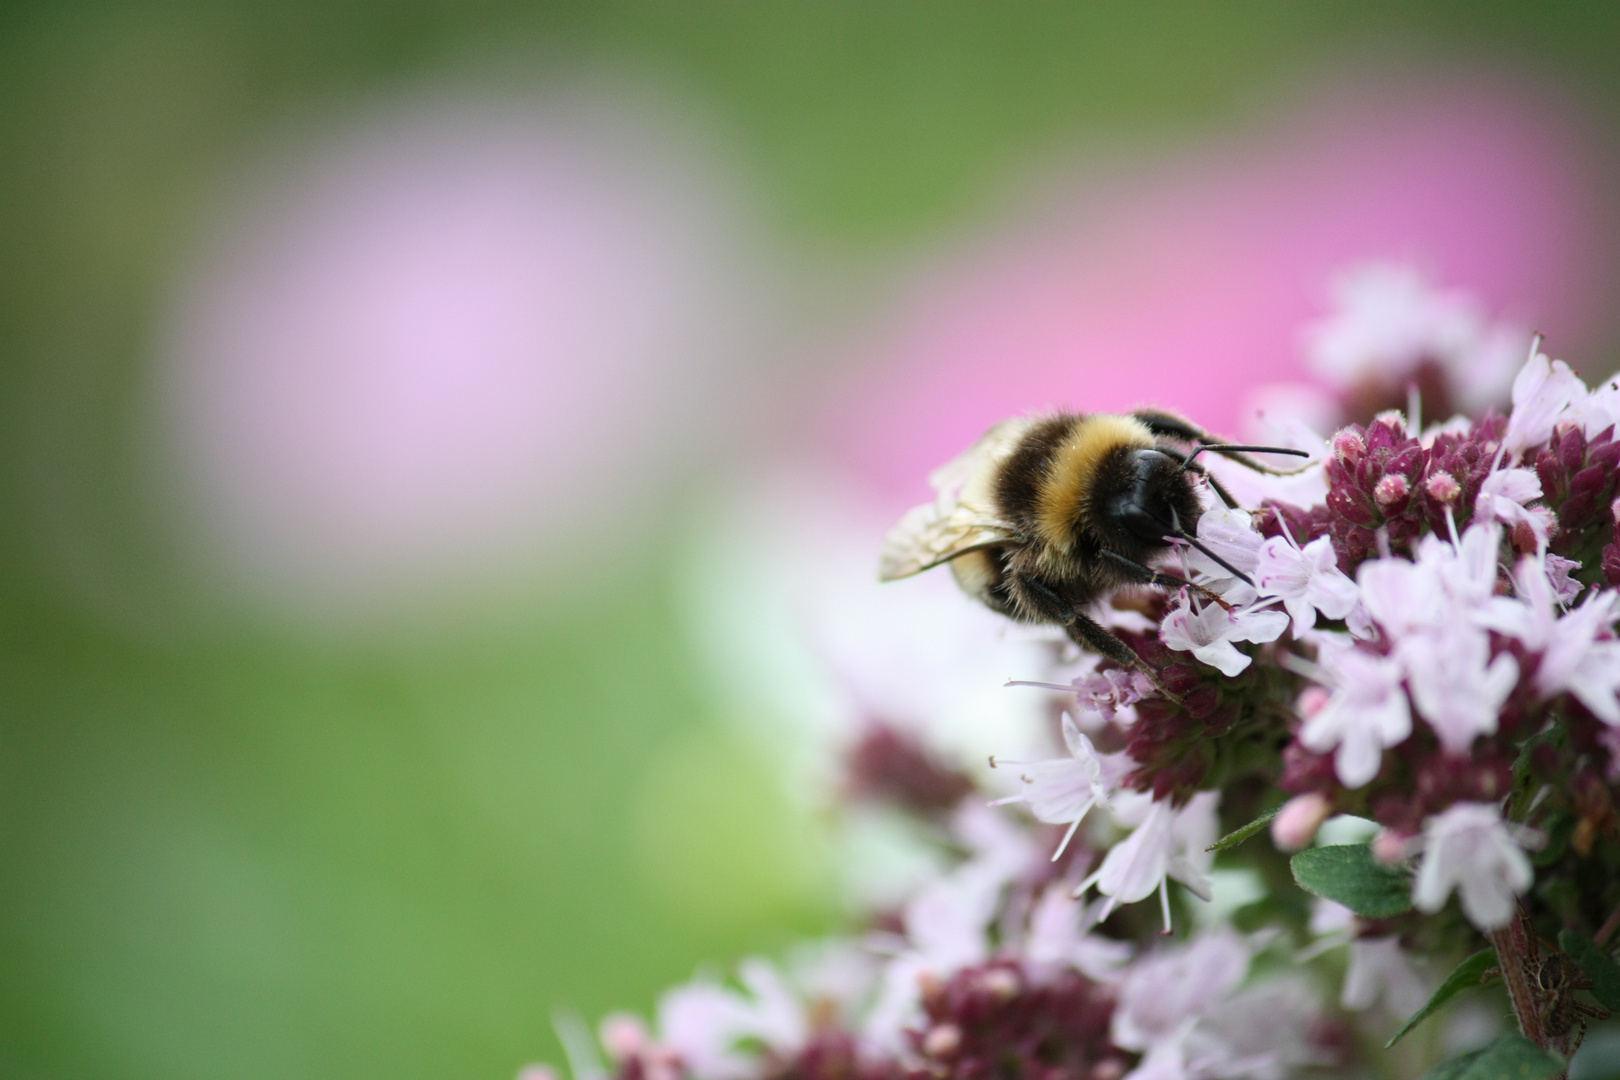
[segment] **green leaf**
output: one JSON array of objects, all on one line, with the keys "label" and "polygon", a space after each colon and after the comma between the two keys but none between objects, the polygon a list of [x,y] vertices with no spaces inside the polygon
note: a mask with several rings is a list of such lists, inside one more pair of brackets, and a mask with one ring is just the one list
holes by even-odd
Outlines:
[{"label": "green leaf", "polygon": [[1480,1058],[1485,1051],[1477,1050],[1462,1055],[1437,1065],[1424,1074],[1421,1080],[1458,1080],[1466,1069]]},{"label": "green leaf", "polygon": [[1234,848],[1265,828],[1281,809],[1280,805],[1228,834],[1205,850],[1211,852],[1221,852]]},{"label": "green leaf", "polygon": [[1560,1058],[1541,1050],[1521,1035],[1509,1034],[1499,1038],[1485,1048],[1441,1064],[1425,1074],[1421,1080],[1551,1080],[1563,1071],[1566,1063]]},{"label": "green leaf", "polygon": [[1559,935],[1559,945],[1590,979],[1593,985],[1592,992],[1601,1004],[1612,1011],[1620,1012],[1620,965],[1589,938],[1573,930],[1564,930]]},{"label": "green leaf", "polygon": [[1493,949],[1485,949],[1470,956],[1451,972],[1423,1007],[1409,1019],[1406,1023],[1386,1044],[1386,1049],[1390,1048],[1457,994],[1480,985],[1483,974],[1496,963],[1496,955]]},{"label": "green leaf", "polygon": [[1409,878],[1404,872],[1379,862],[1373,857],[1367,844],[1325,846],[1306,850],[1292,856],[1291,865],[1295,881],[1308,892],[1340,903],[1360,915],[1371,918],[1386,918],[1401,914],[1412,907]]}]

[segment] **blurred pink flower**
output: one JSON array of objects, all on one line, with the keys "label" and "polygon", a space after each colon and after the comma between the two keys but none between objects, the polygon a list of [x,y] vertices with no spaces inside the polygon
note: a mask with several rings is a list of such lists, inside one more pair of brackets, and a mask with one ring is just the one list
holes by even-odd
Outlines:
[{"label": "blurred pink flower", "polygon": [[931,468],[955,455],[998,419],[1050,406],[1121,411],[1146,402],[1187,413],[1217,432],[1237,432],[1244,403],[1259,384],[1310,381],[1299,329],[1323,314],[1337,273],[1369,259],[1415,259],[1445,285],[1465,284],[1492,310],[1541,319],[1572,346],[1596,330],[1609,280],[1593,169],[1571,121],[1543,100],[1487,79],[1407,88],[1392,97],[1332,101],[1212,151],[1128,175],[967,256],[923,284],[903,313],[860,353],[856,375],[840,387],[814,436],[888,497],[913,496]]},{"label": "blurred pink flower", "polygon": [[167,343],[169,414],[185,469],[196,477],[205,513],[251,571],[325,594],[487,572],[489,563],[542,542],[595,551],[614,535],[612,514],[657,485],[682,458],[681,446],[711,429],[725,365],[759,308],[761,268],[749,264],[732,203],[689,146],[611,103],[581,98],[528,103],[432,105],[351,131],[260,184],[265,190],[228,226],[182,292]]}]

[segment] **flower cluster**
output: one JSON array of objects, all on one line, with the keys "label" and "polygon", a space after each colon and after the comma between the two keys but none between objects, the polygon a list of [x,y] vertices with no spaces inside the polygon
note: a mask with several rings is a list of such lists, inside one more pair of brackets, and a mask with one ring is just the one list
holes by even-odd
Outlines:
[{"label": "flower cluster", "polygon": [[[864,912],[852,933],[780,963],[745,960],[732,980],[702,979],[668,992],[653,1024],[610,1016],[595,1044],[573,1055],[579,1080],[1276,1080],[1295,1075],[1368,1075],[1386,1067],[1376,1044],[1424,1004],[1444,963],[1491,948],[1522,1033],[1502,1054],[1572,1054],[1601,1007],[1582,995],[1620,972],[1603,947],[1620,928],[1620,381],[1590,388],[1536,342],[1528,362],[1500,379],[1512,410],[1419,427],[1415,409],[1381,412],[1316,441],[1306,477],[1249,479],[1250,510],[1223,505],[1212,490],[1192,546],[1175,549],[1164,568],[1189,583],[1176,594],[1133,595],[1095,613],[1138,657],[1135,666],[1081,654],[1008,685],[1054,695],[1052,750],[1029,760],[990,759],[989,779],[927,745],[921,730],[873,723],[845,749],[845,802],[880,802],[909,816],[934,868],[892,904]],[[1348,313],[1313,333],[1319,362],[1406,350],[1408,367],[1377,368],[1381,378],[1428,365],[1455,381],[1499,354],[1503,334],[1468,305],[1389,272],[1354,279]]]},{"label": "flower cluster", "polygon": [[[1278,1080],[1299,1066],[1337,1062],[1343,1043],[1305,979],[1260,972],[1260,960],[1284,956],[1274,935],[1246,935],[1217,924],[1185,941],[1145,945],[1131,919],[1110,919],[1111,902],[1086,903],[1074,894],[1095,853],[1073,844],[1068,859],[1055,864],[1027,826],[988,809],[981,798],[969,798],[954,812],[945,843],[961,854],[953,866],[918,890],[898,912],[878,916],[863,939],[828,941],[779,965],[755,957],[742,962],[731,982],[703,978],[668,991],[658,1005],[655,1026],[624,1014],[607,1017],[598,1038],[610,1061],[603,1066],[593,1045],[576,1052],[575,1072],[618,1080],[913,1080],[1018,1075],[1050,1080]],[[1156,828],[1184,833],[1184,826],[1168,819],[1156,827],[1143,820],[1134,835]]]}]

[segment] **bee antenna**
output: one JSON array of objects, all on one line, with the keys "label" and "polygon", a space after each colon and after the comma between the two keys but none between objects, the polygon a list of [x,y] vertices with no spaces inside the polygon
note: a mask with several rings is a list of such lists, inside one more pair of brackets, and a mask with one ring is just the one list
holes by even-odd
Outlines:
[{"label": "bee antenna", "polygon": [[1211,550],[1195,537],[1187,533],[1178,526],[1172,529],[1172,534],[1195,548],[1243,582],[1253,588],[1255,584],[1250,577],[1235,567],[1229,562]]},{"label": "bee antenna", "polygon": [[1206,450],[1218,452],[1255,452],[1304,457],[1310,457],[1309,452],[1300,449],[1271,446],[1211,443],[1197,445],[1186,458],[1183,464],[1183,470],[1187,469],[1198,454]]}]

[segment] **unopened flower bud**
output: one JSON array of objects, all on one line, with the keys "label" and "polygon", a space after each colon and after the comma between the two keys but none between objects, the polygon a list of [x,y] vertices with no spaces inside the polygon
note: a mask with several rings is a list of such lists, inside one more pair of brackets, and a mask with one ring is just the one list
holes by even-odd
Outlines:
[{"label": "unopened flower bud", "polygon": [[1404,434],[1406,430],[1406,419],[1403,412],[1398,409],[1389,409],[1378,413],[1375,417],[1373,423],[1384,427],[1394,433]]},{"label": "unopened flower bud", "polygon": [[1374,490],[1374,499],[1383,510],[1405,501],[1409,493],[1409,486],[1405,477],[1397,472],[1386,475],[1379,480]]},{"label": "unopened flower bud", "polygon": [[1617,497],[1611,504],[1610,510],[1611,516],[1617,525],[1620,525],[1620,497]]},{"label": "unopened flower bud", "polygon": [[1355,465],[1366,452],[1365,443],[1360,434],[1353,430],[1346,428],[1334,435],[1332,442],[1333,455],[1342,463]]},{"label": "unopened flower bud", "polygon": [[930,1029],[924,1037],[921,1048],[926,1055],[936,1058],[948,1058],[955,1054],[961,1045],[962,1031],[954,1024],[946,1023],[937,1025]]},{"label": "unopened flower bud", "polygon": [[1280,850],[1288,852],[1301,850],[1308,845],[1331,812],[1331,804],[1325,796],[1318,792],[1309,792],[1290,799],[1271,822],[1271,832],[1275,846]]},{"label": "unopened flower bud", "polygon": [[1461,487],[1457,480],[1447,471],[1441,470],[1431,475],[1425,483],[1425,489],[1430,498],[1443,504],[1450,505],[1458,499],[1461,493]]},{"label": "unopened flower bud", "polygon": [[648,1034],[644,1024],[638,1017],[625,1013],[613,1013],[602,1019],[599,1029],[599,1039],[607,1054],[616,1061],[622,1061],[639,1055],[648,1046]]},{"label": "unopened flower bud", "polygon": [[978,988],[993,997],[1005,1000],[1015,997],[1021,991],[1021,984],[1017,975],[1012,971],[997,967],[983,972],[978,981]]},{"label": "unopened flower bud", "polygon": [[1308,687],[1301,693],[1297,703],[1297,708],[1301,717],[1308,719],[1316,715],[1331,697],[1331,692],[1324,687],[1312,685]]},{"label": "unopened flower bud", "polygon": [[1386,829],[1378,834],[1371,843],[1371,852],[1378,861],[1388,864],[1398,863],[1407,858],[1411,847],[1411,838]]},{"label": "unopened flower bud", "polygon": [[1108,1057],[1094,1065],[1087,1080],[1121,1080],[1127,1071],[1125,1062],[1118,1057]]}]

